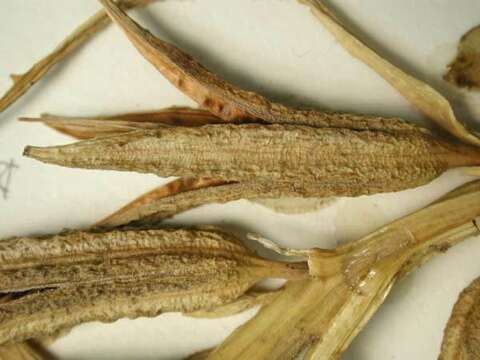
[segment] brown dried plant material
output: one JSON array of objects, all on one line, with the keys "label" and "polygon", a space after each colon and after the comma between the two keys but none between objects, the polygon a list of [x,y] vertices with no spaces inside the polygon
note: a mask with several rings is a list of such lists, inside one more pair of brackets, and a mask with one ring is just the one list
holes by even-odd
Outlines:
[{"label": "brown dried plant material", "polygon": [[449,65],[447,74],[445,74],[444,79],[459,87],[463,87],[469,89],[480,90],[480,26],[477,26],[466,33],[461,39],[458,46],[458,53],[455,60]]},{"label": "brown dried plant material", "polygon": [[299,0],[300,2],[309,6],[314,14],[322,23],[335,37],[342,46],[353,56],[364,62],[381,76],[396,89],[413,105],[420,111],[439,125],[449,132],[465,142],[474,145],[480,145],[480,139],[478,135],[471,132],[466,128],[464,124],[457,119],[450,104],[446,98],[426,83],[417,79],[403,71],[380,56],[366,44],[358,39],[354,34],[348,31],[345,27],[320,0]]},{"label": "brown dried plant material", "polygon": [[47,360],[52,358],[48,356],[42,351],[37,349],[37,346],[32,344],[28,342],[24,342],[20,343],[0,346],[0,360]]},{"label": "brown dried plant material", "polygon": [[[85,22],[73,32],[63,41],[48,55],[33,65],[26,73],[19,75],[10,75],[13,82],[12,86],[3,96],[0,100],[0,113],[5,110],[23,95],[36,83],[44,77],[54,66],[76,50],[98,32],[107,26],[110,22],[108,17],[102,9]],[[116,3],[124,10],[140,6],[145,6],[156,0],[120,0]]]},{"label": "brown dried plant material", "polygon": [[445,330],[441,353],[438,360],[476,360],[480,359],[480,277],[469,285],[460,295],[459,299],[455,305],[450,319]]},{"label": "brown dried plant material", "polygon": [[275,299],[283,292],[283,289],[276,291],[265,291],[253,290],[247,292],[236,300],[223,306],[217,307],[211,310],[202,310],[184,314],[190,317],[201,318],[218,318],[235,315],[257,306],[264,306],[271,303]]},{"label": "brown dried plant material", "polygon": [[185,107],[172,107],[166,109],[150,112],[132,113],[109,116],[89,117],[69,117],[44,114],[39,118],[20,118],[21,121],[34,122],[40,122],[59,132],[81,140],[91,139],[96,137],[121,133],[141,129],[155,129],[166,126],[201,126],[207,124],[223,123],[224,121],[216,117],[207,111]]},{"label": "brown dried plant material", "polygon": [[[249,187],[236,184],[236,189],[244,191],[239,198],[307,197],[353,196],[401,190],[422,185],[432,180],[449,168],[480,165],[480,152],[477,148],[449,143],[435,138],[425,130],[420,129],[396,132],[370,131],[356,131],[347,129],[315,128],[306,126],[247,124],[223,124],[198,127],[176,127],[137,131],[60,146],[48,147],[26,147],[25,155],[41,161],[70,167],[155,173],[160,176],[199,177],[235,182],[250,183]],[[235,187],[230,184],[228,192]]]},{"label": "brown dried plant material", "polygon": [[87,321],[98,321],[111,322],[123,317],[155,316],[163,312],[176,311],[189,313],[201,310],[208,312],[234,301],[240,297],[260,280],[271,277],[298,279],[306,277],[306,263],[282,263],[258,258],[235,238],[215,229],[194,230],[180,229],[132,230],[125,229],[106,232],[73,232],[41,238],[16,238],[0,242],[0,292],[13,295],[11,300],[0,304],[0,344],[47,336]]},{"label": "brown dried plant material", "polygon": [[[163,219],[172,216],[181,211],[175,207],[171,213],[167,215],[167,203],[171,203],[176,204],[176,196],[182,194],[188,198],[195,198],[198,189],[213,188],[222,185],[227,184],[225,181],[219,180],[200,178],[179,178],[155,189],[141,196],[94,225],[95,227],[112,228],[127,224],[142,219],[146,222],[146,218],[154,214],[158,214]],[[192,199],[191,206],[195,207],[199,202]],[[187,210],[186,208],[181,210]]]},{"label": "brown dried plant material", "polygon": [[124,31],[130,40],[144,57],[149,61],[176,87],[213,114],[227,121],[262,120],[272,123],[290,123],[308,125],[320,127],[359,129],[376,129],[384,131],[399,131],[411,129],[415,127],[397,118],[387,119],[379,117],[339,113],[320,112],[312,110],[302,110],[290,108],[277,103],[272,103],[265,98],[255,93],[241,89],[228,83],[205,68],[193,58],[176,47],[156,37],[132,20],[112,0],[100,0],[109,15]]},{"label": "brown dried plant material", "polygon": [[395,282],[435,255],[469,237],[480,235],[477,224],[480,219],[480,180],[459,189],[443,199],[419,211],[394,222],[359,240],[339,247],[334,250],[286,251],[276,248],[283,254],[304,255],[309,257],[309,265],[312,278],[288,283],[285,290],[269,305],[263,307],[255,317],[232,333],[230,337],[206,358],[211,359],[291,359],[305,352],[305,359],[338,359],[354,338],[381,305]]}]

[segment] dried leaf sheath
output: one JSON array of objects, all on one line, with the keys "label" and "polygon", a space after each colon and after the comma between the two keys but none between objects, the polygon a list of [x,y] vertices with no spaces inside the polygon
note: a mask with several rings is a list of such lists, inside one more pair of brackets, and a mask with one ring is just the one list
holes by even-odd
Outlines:
[{"label": "dried leaf sheath", "polygon": [[[4,111],[24,94],[37,82],[47,74],[51,68],[73,52],[92,37],[95,34],[107,26],[110,22],[103,9],[97,13],[80,26],[61,43],[56,47],[54,51],[36,63],[25,73],[21,75],[11,75],[13,82],[12,86],[3,96],[0,100],[0,113]],[[116,3],[123,9],[127,9],[139,6],[145,6],[156,0],[120,0]]]},{"label": "dried leaf sheath", "polygon": [[313,250],[310,255],[309,264],[313,278],[288,284],[285,291],[270,304],[262,308],[257,316],[238,329],[207,358],[209,359],[291,359],[306,351],[305,359],[338,359],[354,338],[381,305],[397,279],[401,278],[433,256],[469,237],[480,235],[480,229],[476,226],[480,216],[480,182],[477,181],[459,189],[448,196],[417,212],[386,226],[358,241],[341,246],[334,250]]},{"label": "dried leaf sheath", "polygon": [[233,301],[261,279],[271,277],[299,278],[305,276],[306,264],[277,263],[258,258],[240,244],[235,238],[215,230],[199,230],[161,229],[155,230],[128,230],[99,233],[75,232],[43,238],[18,238],[0,242],[0,292],[15,294],[11,299],[0,304],[0,343],[45,336],[87,321],[113,321],[123,317],[154,316],[167,311],[191,312],[201,310],[208,311]]},{"label": "dried leaf sheath", "polygon": [[[160,176],[203,177],[229,181],[251,181],[269,185],[275,183],[278,192],[285,196],[323,197],[328,196],[349,196],[399,190],[426,184],[450,167],[480,165],[480,152],[475,148],[450,144],[435,138],[423,131],[407,131],[394,133],[378,131],[356,131],[345,129],[313,128],[304,126],[248,124],[244,125],[209,125],[197,128],[181,127],[160,129],[153,131],[139,131],[62,146],[41,148],[28,146],[25,150],[25,155],[41,161],[71,167],[133,171],[156,174]],[[258,192],[259,197],[272,197]]]},{"label": "dried leaf sheath", "polygon": [[458,300],[455,305],[450,319],[446,327],[439,360],[475,360],[480,359],[480,277],[471,283],[460,295]]},{"label": "dried leaf sheath", "polygon": [[205,68],[190,56],[173,45],[163,41],[144,29],[131,19],[113,2],[109,0],[100,0],[111,17],[124,31],[130,40],[144,57],[154,65],[172,84],[189,96],[201,106],[222,119],[231,121],[260,119],[273,123],[286,123],[303,124],[321,127],[332,127],[358,129],[378,129],[396,131],[414,128],[414,126],[395,118],[386,119],[379,117],[339,113],[320,112],[311,110],[302,110],[290,108],[277,103],[272,103],[262,96],[233,86]]}]

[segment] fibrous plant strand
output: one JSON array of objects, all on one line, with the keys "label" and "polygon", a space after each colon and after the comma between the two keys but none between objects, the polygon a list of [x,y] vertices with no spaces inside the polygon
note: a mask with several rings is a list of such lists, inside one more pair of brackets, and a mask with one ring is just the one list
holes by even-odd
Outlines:
[{"label": "fibrous plant strand", "polygon": [[80,140],[92,139],[96,137],[121,133],[142,129],[155,129],[167,126],[201,126],[207,124],[211,124],[224,123],[224,121],[205,110],[182,107],[172,107],[150,112],[132,113],[109,116],[83,117],[69,117],[44,114],[38,118],[23,117],[19,120],[29,122],[40,122],[62,133],[73,137]]},{"label": "fibrous plant strand", "polygon": [[480,139],[478,135],[469,131],[462,122],[457,119],[451,106],[447,99],[426,83],[417,79],[403,71],[380,56],[366,44],[358,39],[353,33],[349,32],[346,28],[332,13],[324,4],[321,0],[299,0],[300,2],[309,6],[313,13],[332,34],[345,49],[353,56],[364,62],[387,81],[397,90],[414,106],[420,111],[439,125],[449,132],[465,142],[474,145],[480,146]]},{"label": "fibrous plant strand", "polygon": [[[0,114],[4,111],[24,94],[36,83],[44,77],[54,66],[76,50],[98,32],[105,28],[110,22],[109,18],[102,9],[80,26],[55,48],[54,51],[33,65],[26,73],[19,75],[10,75],[13,82],[12,87],[6,92],[0,100]],[[119,7],[125,10],[140,6],[145,6],[157,0],[119,0],[117,3]]]}]

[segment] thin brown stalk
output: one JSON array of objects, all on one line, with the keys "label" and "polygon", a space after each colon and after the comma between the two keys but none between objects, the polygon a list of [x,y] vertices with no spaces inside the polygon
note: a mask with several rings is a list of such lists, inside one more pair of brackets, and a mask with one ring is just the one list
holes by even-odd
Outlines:
[{"label": "thin brown stalk", "polygon": [[298,0],[310,7],[313,13],[332,34],[345,49],[353,56],[364,62],[381,76],[405,97],[412,105],[443,128],[463,141],[473,145],[480,145],[480,139],[477,134],[470,132],[461,121],[457,119],[451,106],[447,99],[437,91],[424,82],[417,79],[395,66],[379,55],[365,43],[360,40],[341,23],[324,4],[321,0]]},{"label": "thin brown stalk", "polygon": [[[36,83],[40,80],[58,63],[71,54],[90,39],[94,35],[106,27],[111,22],[105,12],[101,10],[91,17],[73,32],[63,41],[52,52],[32,66],[26,73],[19,75],[10,75],[13,82],[12,86],[3,96],[0,100],[0,114],[4,111],[24,94]],[[145,6],[156,0],[119,0],[117,3],[119,7],[125,10],[140,6]]]}]

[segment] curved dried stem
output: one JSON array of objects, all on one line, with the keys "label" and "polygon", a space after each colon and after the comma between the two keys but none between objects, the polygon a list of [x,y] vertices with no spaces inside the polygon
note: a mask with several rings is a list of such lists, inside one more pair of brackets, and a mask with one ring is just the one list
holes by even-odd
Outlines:
[{"label": "curved dried stem", "polygon": [[[109,18],[103,10],[98,12],[79,27],[55,48],[54,51],[33,65],[26,73],[19,75],[11,75],[13,82],[12,87],[0,99],[0,113],[4,111],[30,89],[36,83],[44,77],[54,66],[76,50],[98,32],[107,26],[110,22]],[[135,7],[147,5],[156,0],[119,0],[117,3],[119,7],[126,10]]]},{"label": "curved dried stem", "polygon": [[324,4],[321,0],[298,0],[302,3],[311,7],[313,13],[332,34],[345,49],[353,56],[364,62],[381,76],[397,90],[414,106],[420,111],[450,133],[467,143],[479,146],[480,142],[479,136],[469,131],[462,122],[457,119],[451,106],[447,99],[426,83],[415,78],[392,64],[380,56],[366,44],[358,39],[355,35],[348,31],[345,27],[332,13]]},{"label": "curved dried stem", "polygon": [[446,327],[439,360],[474,360],[480,358],[480,277],[471,283],[460,295],[455,305],[450,319]]}]

